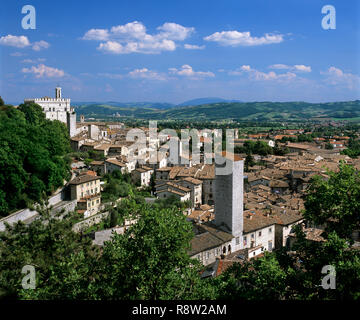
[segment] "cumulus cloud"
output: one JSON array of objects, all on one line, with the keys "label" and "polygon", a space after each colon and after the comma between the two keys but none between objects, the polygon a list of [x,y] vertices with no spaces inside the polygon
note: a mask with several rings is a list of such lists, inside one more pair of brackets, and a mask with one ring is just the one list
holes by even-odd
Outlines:
[{"label": "cumulus cloud", "polygon": [[175,23],[165,23],[157,28],[158,32],[154,34],[148,34],[145,26],[141,22],[135,21],[126,24],[111,27],[110,30],[106,29],[89,29],[82,38],[84,40],[91,40],[106,41],[100,43],[97,49],[104,52],[116,54],[142,53],[149,54],[159,53],[163,51],[174,51],[176,48],[176,41],[182,41],[189,37],[194,30],[192,27],[185,27]]},{"label": "cumulus cloud", "polygon": [[169,72],[176,75],[194,78],[207,77],[213,77],[215,76],[214,73],[207,71],[208,72],[200,71],[194,71],[192,67],[190,65],[184,64],[180,69],[174,68],[169,68]]},{"label": "cumulus cloud", "polygon": [[150,70],[146,68],[141,68],[143,69],[136,69],[128,73],[128,76],[132,78],[138,78],[154,80],[166,80],[166,78],[165,76],[154,71]]},{"label": "cumulus cloud", "polygon": [[9,35],[1,37],[0,38],[0,44],[2,45],[15,47],[19,48],[23,48],[29,46],[30,44],[30,42],[26,36],[18,36]]},{"label": "cumulus cloud", "polygon": [[104,29],[89,29],[82,38],[84,40],[108,40],[109,36],[109,34],[108,30]]},{"label": "cumulus cloud", "polygon": [[47,77],[45,78],[59,77],[63,77],[66,73],[62,70],[44,65],[45,64],[40,64],[37,66],[33,66],[30,68],[23,68],[22,71],[24,73],[29,73],[35,75],[36,78],[42,78]]},{"label": "cumulus cloud", "polygon": [[198,45],[184,44],[184,48],[190,50],[201,50],[205,48],[205,45],[200,46]]},{"label": "cumulus cloud", "polygon": [[23,48],[31,46],[33,50],[38,51],[45,48],[45,49],[49,47],[51,45],[47,42],[42,40],[32,43],[29,40],[26,36],[18,36],[8,35],[6,36],[0,37],[0,45],[10,46],[12,47]]},{"label": "cumulus cloud", "polygon": [[229,71],[229,75],[240,75],[247,74],[251,80],[260,81],[269,81],[273,80],[282,81],[288,81],[293,79],[296,78],[296,74],[291,72],[281,73],[283,74],[278,74],[273,71],[268,72],[268,73],[260,71],[250,67],[249,65],[244,65],[239,68],[233,71]]},{"label": "cumulus cloud", "polygon": [[299,65],[294,65],[292,66],[284,64],[274,64],[269,66],[270,69],[287,70],[289,70],[301,72],[306,72],[308,73],[312,71],[311,66]]},{"label": "cumulus cloud", "polygon": [[284,39],[284,35],[280,34],[271,34],[267,33],[261,37],[255,37],[251,36],[250,32],[241,32],[235,30],[229,31],[216,32],[204,38],[205,41],[209,41],[216,42],[224,46],[253,46],[269,44],[277,43],[281,43]]},{"label": "cumulus cloud", "polygon": [[50,44],[48,42],[41,40],[42,41],[34,42],[32,45],[32,49],[36,51],[40,51],[41,49],[45,49],[49,48]]},{"label": "cumulus cloud", "polygon": [[342,85],[346,86],[350,90],[354,89],[359,90],[360,88],[360,77],[357,75],[350,73],[346,73],[344,72],[340,69],[333,66],[331,66],[328,70],[324,72],[320,72],[321,74],[326,76],[325,81],[326,82],[332,85]]}]

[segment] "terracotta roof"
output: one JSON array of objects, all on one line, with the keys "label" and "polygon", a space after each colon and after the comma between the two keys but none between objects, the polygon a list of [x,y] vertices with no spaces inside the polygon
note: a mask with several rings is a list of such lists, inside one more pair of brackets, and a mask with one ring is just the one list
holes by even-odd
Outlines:
[{"label": "terracotta roof", "polygon": [[96,150],[108,150],[111,146],[111,144],[102,144],[98,146],[95,146],[94,149]]},{"label": "terracotta roof", "polygon": [[186,178],[181,179],[185,181],[186,181],[195,185],[198,185],[203,183],[201,180],[190,177],[186,177]]},{"label": "terracotta roof", "polygon": [[159,193],[167,192],[182,196],[185,196],[187,192],[176,190],[172,188],[165,188],[167,189],[163,189],[156,192]]},{"label": "terracotta roof", "polygon": [[252,232],[275,224],[276,220],[272,215],[268,215],[261,211],[255,210],[246,210],[248,211],[244,211],[243,232],[246,233]]},{"label": "terracotta roof", "polygon": [[92,165],[104,165],[104,161],[93,161],[89,164]]},{"label": "terracotta roof", "polygon": [[71,185],[76,185],[86,183],[91,181],[100,180],[100,177],[91,175],[82,175],[75,178],[68,183]]},{"label": "terracotta roof", "polygon": [[278,188],[289,188],[289,184],[285,181],[277,180],[273,180],[271,181],[269,186],[273,188],[275,187]]},{"label": "terracotta roof", "polygon": [[121,162],[116,159],[108,159],[104,162],[106,162],[116,165],[120,167],[126,167],[126,165],[122,162]]},{"label": "terracotta roof", "polygon": [[201,252],[217,247],[221,246],[223,244],[231,241],[233,237],[230,233],[225,232],[215,227],[211,222],[209,222],[199,225],[197,224],[193,226],[196,235],[194,237],[191,241],[191,249],[188,255],[192,256]]}]

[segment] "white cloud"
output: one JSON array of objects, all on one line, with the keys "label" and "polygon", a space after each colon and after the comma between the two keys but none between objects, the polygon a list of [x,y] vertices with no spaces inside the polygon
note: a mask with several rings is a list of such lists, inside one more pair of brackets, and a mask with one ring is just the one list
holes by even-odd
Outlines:
[{"label": "white cloud", "polygon": [[132,78],[138,78],[154,80],[166,80],[166,78],[165,76],[154,71],[152,71],[146,68],[141,68],[143,69],[136,69],[128,73],[128,76]]},{"label": "white cloud", "polygon": [[260,71],[257,70],[252,68],[248,65],[244,65],[239,68],[233,71],[229,71],[229,75],[241,75],[246,74],[248,75],[250,80],[259,81],[269,81],[273,80],[282,81],[288,81],[293,79],[296,78],[296,74],[291,72],[287,72],[282,74],[278,74],[273,71],[268,72],[268,73]]},{"label": "white cloud", "polygon": [[[28,36],[18,36],[9,35],[1,37],[0,38],[0,45],[10,46],[19,48],[23,48],[31,46],[33,50],[38,51],[44,48],[48,48],[50,45],[49,43],[43,40],[38,41],[33,43],[31,43],[27,37]],[[14,56],[20,56],[20,53],[14,53],[16,54],[11,54]]]},{"label": "white cloud", "polygon": [[[122,74],[108,73],[98,73],[98,76],[107,78],[112,79],[122,79],[124,76]],[[87,76],[89,74],[82,74]]]},{"label": "white cloud", "polygon": [[89,29],[81,39],[88,40],[95,40],[106,41],[99,44],[97,49],[108,53],[119,54],[139,53],[152,54],[159,53],[163,51],[173,51],[176,49],[176,45],[175,41],[184,41],[194,30],[194,28],[185,27],[175,23],[165,23],[157,28],[158,33],[152,34],[148,34],[144,25],[141,22],[136,21],[125,24],[111,27],[110,30],[104,29]]},{"label": "white cloud", "polygon": [[275,64],[269,66],[270,69],[285,70],[289,70],[301,72],[305,72],[308,73],[312,71],[311,66],[299,65],[293,65],[293,66],[282,64]]},{"label": "white cloud", "polygon": [[208,72],[198,71],[194,71],[192,67],[190,65],[186,65],[186,64],[182,66],[181,69],[171,68],[169,68],[170,73],[173,74],[194,78],[205,77],[213,77],[215,76],[214,73],[207,71]]},{"label": "white cloud", "polygon": [[23,68],[22,71],[24,73],[29,73],[34,74],[36,78],[49,77],[63,77],[65,74],[66,73],[62,70],[55,68],[49,67],[43,64],[39,64],[38,66],[33,66],[30,68]]},{"label": "white cloud", "polygon": [[205,41],[211,41],[216,42],[224,46],[253,46],[269,44],[278,43],[283,42],[285,36],[281,34],[271,34],[267,33],[261,37],[252,37],[250,32],[241,32],[234,30],[232,31],[228,31],[216,32],[204,38]]},{"label": "white cloud", "polygon": [[196,29],[192,27],[185,27],[175,23],[164,23],[163,25],[157,28],[157,29],[161,31],[156,37],[178,41],[182,41],[189,37],[194,31]]},{"label": "white cloud", "polygon": [[307,72],[311,72],[312,70],[310,66],[300,65],[294,65],[295,70],[298,71]]},{"label": "white cloud", "polygon": [[109,36],[108,30],[104,29],[89,29],[82,38],[84,40],[106,40],[110,37]]},{"label": "white cloud", "polygon": [[41,40],[42,41],[34,42],[32,45],[32,49],[36,51],[40,51],[41,49],[45,49],[49,48],[50,44],[48,42]]},{"label": "white cloud", "polygon": [[348,89],[352,90],[353,89],[359,90],[360,88],[360,77],[357,75],[350,73],[346,73],[344,72],[340,69],[333,66],[331,66],[328,70],[324,72],[320,72],[321,74],[326,76],[325,82],[326,82],[332,85],[345,85]]},{"label": "white cloud", "polygon": [[20,62],[23,63],[28,63],[33,64],[39,62],[43,62],[47,60],[44,58],[38,58],[36,59],[25,59]]},{"label": "white cloud", "polygon": [[205,48],[205,45],[200,46],[198,45],[184,44],[184,48],[190,50],[201,50]]},{"label": "white cloud", "polygon": [[287,69],[291,69],[291,66],[283,64],[272,64],[274,65],[270,65],[269,68],[272,69],[280,69],[278,70]]},{"label": "white cloud", "polygon": [[30,42],[26,36],[18,36],[8,35],[0,38],[0,44],[2,45],[15,47],[19,48],[23,48],[29,46],[30,44]]}]

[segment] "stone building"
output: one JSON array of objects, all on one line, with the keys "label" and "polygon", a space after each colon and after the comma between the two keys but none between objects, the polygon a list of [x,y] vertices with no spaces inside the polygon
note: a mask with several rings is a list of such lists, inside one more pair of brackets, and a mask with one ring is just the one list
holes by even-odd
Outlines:
[{"label": "stone building", "polygon": [[76,200],[78,208],[85,216],[89,216],[97,213],[100,207],[101,203],[100,177],[92,175],[87,174],[83,174],[76,177],[72,180],[69,183],[71,200]]},{"label": "stone building", "polygon": [[76,123],[76,114],[73,107],[71,107],[69,98],[62,98],[61,88],[56,86],[55,91],[55,98],[46,97],[40,98],[25,99],[23,103],[35,103],[41,106],[45,115],[46,119],[54,120],[58,120],[66,124],[68,128],[69,134],[71,138],[77,134]]}]

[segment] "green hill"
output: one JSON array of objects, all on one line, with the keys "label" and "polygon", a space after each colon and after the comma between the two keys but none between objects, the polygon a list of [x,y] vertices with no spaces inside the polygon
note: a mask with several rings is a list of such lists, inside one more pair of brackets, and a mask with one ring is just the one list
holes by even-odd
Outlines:
[{"label": "green hill", "polygon": [[96,116],[111,116],[117,113],[126,118],[151,119],[165,120],[166,119],[191,120],[222,120],[226,119],[239,120],[272,121],[276,120],[280,121],[285,120],[308,120],[314,118],[355,119],[360,117],[360,100],[352,101],[324,103],[290,102],[221,102],[196,106],[180,107],[168,109],[155,109],[150,106],[144,107],[122,107],[104,104],[96,104],[84,105],[76,108],[77,114],[82,114]]}]

